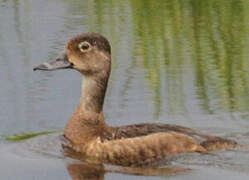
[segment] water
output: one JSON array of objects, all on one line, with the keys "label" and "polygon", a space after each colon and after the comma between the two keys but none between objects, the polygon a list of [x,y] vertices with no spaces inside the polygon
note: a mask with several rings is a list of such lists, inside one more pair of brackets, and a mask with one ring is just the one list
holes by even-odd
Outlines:
[{"label": "water", "polygon": [[[77,72],[67,70],[52,72],[33,72],[32,68],[40,63],[53,58],[63,50],[65,43],[75,34],[92,31],[100,33],[108,38],[112,46],[112,72],[105,103],[105,116],[108,124],[119,125],[147,122],[159,122],[176,124],[196,128],[208,133],[229,137],[243,143],[248,144],[249,130],[249,19],[249,2],[241,0],[210,0],[206,1],[196,0],[118,1],[97,0],[75,1],[68,1],[50,0],[45,3],[41,0],[0,0],[0,80],[1,84],[0,93],[0,118],[1,122],[0,131],[0,136],[6,136],[18,133],[28,133],[63,129],[66,123],[79,101],[81,77]],[[51,135],[45,142],[36,137],[28,147],[18,144],[12,144],[0,141],[1,177],[5,179],[59,179],[69,179],[74,169],[88,169],[84,165],[72,166],[65,159],[61,159],[60,152],[49,149],[50,155],[32,151],[29,147],[33,145],[51,147]],[[232,179],[244,179],[248,178],[249,163],[248,150],[238,150],[218,153],[215,157],[201,157],[197,155],[181,157],[174,163],[193,170],[175,175],[169,174],[168,179],[205,179],[209,178]],[[95,179],[139,179],[142,177],[120,173],[111,170],[104,174],[100,167]],[[166,177],[157,177],[143,176],[147,179],[163,179]]]}]

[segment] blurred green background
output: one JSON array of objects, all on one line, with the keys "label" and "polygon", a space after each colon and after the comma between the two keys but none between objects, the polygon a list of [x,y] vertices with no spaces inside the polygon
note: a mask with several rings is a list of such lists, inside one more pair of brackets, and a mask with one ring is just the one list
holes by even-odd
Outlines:
[{"label": "blurred green background", "polygon": [[[51,1],[46,4],[39,0],[33,1],[5,0],[0,3],[1,18],[0,31],[0,63],[4,65],[0,67],[0,79],[3,85],[0,92],[4,98],[0,103],[2,118],[6,125],[3,129],[3,134],[18,132],[20,128],[25,131],[48,130],[63,127],[77,104],[80,93],[80,76],[72,72],[40,73],[36,74],[32,72],[32,67],[46,60],[54,58],[61,51],[68,40],[74,35],[90,31],[100,33],[108,38],[112,46],[113,68],[105,105],[106,120],[115,125],[156,121],[173,123],[201,127],[213,126],[212,122],[222,121],[220,126],[224,127],[224,118],[229,128],[234,128],[234,119],[241,123],[238,128],[245,126],[249,117],[249,28],[249,1],[245,0],[132,0],[91,0],[85,1],[77,0]],[[63,86],[65,81],[68,86]],[[9,124],[18,125],[14,127]]]},{"label": "blurred green background", "polygon": [[[191,127],[210,134],[218,135],[233,139],[242,144],[249,144],[249,18],[249,0],[46,0],[0,0],[0,143],[0,174],[3,179],[16,179],[16,177],[24,179],[68,179],[69,175],[65,167],[65,162],[53,157],[60,154],[60,142],[49,135],[35,138],[27,145],[11,144],[17,146],[8,146],[1,137],[7,137],[7,140],[17,141],[39,135],[52,133],[58,130],[62,130],[76,107],[81,93],[81,75],[77,72],[68,70],[52,72],[33,72],[33,67],[45,61],[53,59],[62,51],[67,41],[77,34],[91,31],[101,33],[110,41],[112,48],[112,71],[105,100],[104,112],[107,123],[111,125],[119,125],[149,122],[155,122],[176,124]],[[218,153],[214,156],[191,156],[185,160],[186,166],[195,170],[184,175],[172,176],[170,179],[218,179],[246,179],[248,175],[249,160],[248,151],[239,150]],[[104,179],[141,179],[141,176],[107,173]],[[39,138],[45,137],[44,141],[40,142]],[[30,150],[38,152],[34,156]],[[155,179],[155,177],[146,177],[146,179]],[[53,155],[48,157],[44,154]]]}]

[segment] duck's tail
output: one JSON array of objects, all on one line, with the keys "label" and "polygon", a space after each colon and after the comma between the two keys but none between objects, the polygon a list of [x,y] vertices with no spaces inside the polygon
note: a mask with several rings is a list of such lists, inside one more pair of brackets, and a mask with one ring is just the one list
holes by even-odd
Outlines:
[{"label": "duck's tail", "polygon": [[211,138],[210,138],[201,143],[200,145],[208,151],[212,151],[221,150],[232,148],[238,147],[240,145],[235,141],[219,137],[213,137]]}]

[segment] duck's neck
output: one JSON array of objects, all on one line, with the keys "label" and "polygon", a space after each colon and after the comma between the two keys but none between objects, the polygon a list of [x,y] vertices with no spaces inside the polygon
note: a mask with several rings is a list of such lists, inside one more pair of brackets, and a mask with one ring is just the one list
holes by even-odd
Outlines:
[{"label": "duck's neck", "polygon": [[102,110],[103,108],[104,99],[108,81],[108,75],[102,75],[94,77],[84,77],[82,84],[82,94],[80,102],[76,110],[69,121],[65,129],[65,136],[71,141],[75,144],[79,144],[86,143],[91,140],[97,137],[101,137],[108,131],[109,127],[105,123]]},{"label": "duck's neck", "polygon": [[99,77],[98,78],[94,77],[84,77],[82,83],[82,94],[80,104],[81,107],[79,108],[83,111],[86,111],[94,113],[98,113],[102,112],[105,94],[107,86],[107,83],[108,79]]}]

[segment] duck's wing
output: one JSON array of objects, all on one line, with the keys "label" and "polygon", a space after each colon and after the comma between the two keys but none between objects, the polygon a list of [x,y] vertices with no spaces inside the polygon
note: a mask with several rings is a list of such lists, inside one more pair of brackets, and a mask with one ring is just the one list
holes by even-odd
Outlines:
[{"label": "duck's wing", "polygon": [[184,134],[192,137],[197,136],[198,136],[201,138],[211,138],[215,136],[213,136],[204,134],[198,131],[193,129],[180,126],[176,125],[165,124],[157,123],[142,123],[144,124],[139,124],[129,125],[125,126],[115,127],[115,139],[128,138],[132,137],[136,137],[143,136],[155,133],[164,132],[175,132]]},{"label": "duck's wing", "polygon": [[114,131],[114,139],[130,138],[135,137],[145,136],[148,135],[161,132],[173,132],[180,133],[195,139],[196,142],[201,145],[208,150],[216,150],[228,148],[236,146],[238,144],[234,141],[215,136],[202,133],[199,131],[181,126],[168,124],[156,123],[142,123],[144,124],[139,124],[131,125],[116,127]]},{"label": "duck's wing", "polygon": [[207,152],[201,145],[197,144],[193,138],[184,134],[170,131],[168,132],[161,132],[143,136],[120,139],[116,140],[112,140],[94,144],[86,150],[86,154],[90,157],[95,157],[102,162],[110,164],[120,165],[125,166],[134,166],[147,165],[164,158],[165,157],[170,157],[176,154],[188,152]]}]

